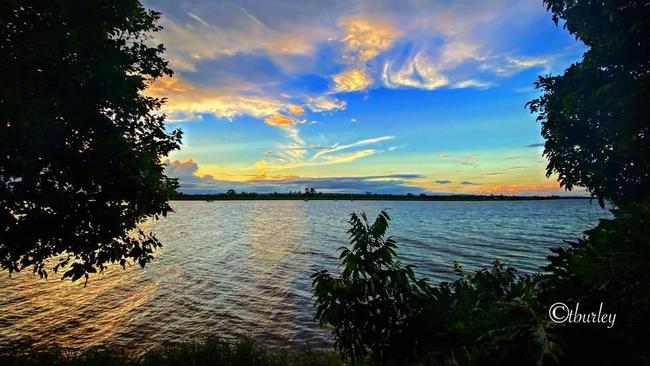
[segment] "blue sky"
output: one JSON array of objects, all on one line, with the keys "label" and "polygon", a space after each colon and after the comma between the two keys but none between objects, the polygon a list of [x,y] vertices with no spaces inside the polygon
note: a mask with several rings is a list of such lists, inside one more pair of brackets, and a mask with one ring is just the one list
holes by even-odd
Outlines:
[{"label": "blue sky", "polygon": [[564,194],[553,178],[546,179],[540,125],[523,105],[538,94],[531,86],[539,74],[560,73],[571,63],[579,60],[585,49],[560,26],[556,26],[540,1],[189,1],[147,0],[144,5],[162,12],[163,31],[155,36],[155,41],[163,43],[175,76],[155,82],[148,91],[150,95],[167,97],[168,127],[184,130],[183,148],[169,156],[168,174],[179,178],[185,192],[221,192],[227,189],[262,192],[283,192],[313,187],[321,191],[395,193],[443,193]]}]

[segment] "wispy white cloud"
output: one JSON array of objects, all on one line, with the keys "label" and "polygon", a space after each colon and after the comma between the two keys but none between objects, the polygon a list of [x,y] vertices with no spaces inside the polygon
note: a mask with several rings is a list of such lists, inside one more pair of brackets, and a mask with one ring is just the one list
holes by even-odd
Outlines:
[{"label": "wispy white cloud", "polygon": [[472,79],[467,79],[469,80],[465,80],[457,82],[452,86],[455,88],[471,88],[471,87],[479,89],[483,89],[491,87],[495,83],[488,82]]},{"label": "wispy white cloud", "polygon": [[[383,152],[385,150],[371,149],[356,149],[359,148],[377,144],[394,139],[394,136],[384,136],[373,138],[360,140],[349,144],[335,144],[331,146],[325,146],[310,144],[307,143],[300,137],[299,132],[294,126],[288,126],[285,130],[289,139],[288,143],[278,145],[277,150],[267,152],[266,157],[278,157],[282,158],[273,160],[265,159],[259,160],[252,165],[262,173],[272,172],[312,166],[348,163],[365,157]],[[387,151],[395,150],[388,148]]]},{"label": "wispy white cloud", "polygon": [[345,101],[323,96],[308,98],[306,102],[306,106],[313,112],[325,112],[342,110],[346,108],[346,103]]},{"label": "wispy white cloud", "polygon": [[322,156],[323,160],[328,163],[332,164],[333,163],[344,163],[349,162],[368,156],[375,154],[377,151],[373,149],[364,149],[366,150],[361,150],[349,153],[340,154],[336,155],[328,155]]},{"label": "wispy white cloud", "polygon": [[391,140],[395,138],[394,136],[382,136],[379,137],[361,140],[350,144],[334,146],[328,149],[321,150],[312,157],[312,160],[315,160],[322,156],[333,153],[339,151],[353,148],[357,147],[370,145],[382,142]]},{"label": "wispy white cloud", "polygon": [[210,27],[212,26],[203,19],[197,15],[194,14],[190,12],[187,12],[187,15],[198,22],[206,27]]},{"label": "wispy white cloud", "polygon": [[458,41],[450,40],[443,45],[441,49],[438,63],[441,69],[451,69],[467,61],[483,61],[489,57],[480,51],[480,47],[478,44],[460,40]]},{"label": "wispy white cloud", "polygon": [[546,69],[550,68],[551,58],[549,57],[518,57],[506,56],[493,62],[486,63],[482,65],[483,69],[494,72],[497,75],[501,77],[506,77],[511,76],[523,70],[536,67],[542,67]]},{"label": "wispy white cloud", "polygon": [[449,84],[447,77],[441,74],[433,63],[427,57],[422,54],[418,53],[401,65],[397,65],[393,62],[385,62],[382,73],[382,80],[385,86],[391,88],[408,87],[432,90]]}]

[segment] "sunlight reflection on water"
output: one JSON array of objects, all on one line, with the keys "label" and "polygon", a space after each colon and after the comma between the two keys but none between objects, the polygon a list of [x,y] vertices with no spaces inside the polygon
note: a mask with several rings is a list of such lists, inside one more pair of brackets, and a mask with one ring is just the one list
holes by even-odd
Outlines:
[{"label": "sunlight reflection on water", "polygon": [[338,248],[347,242],[347,212],[365,210],[371,218],[384,208],[394,218],[389,232],[397,239],[401,261],[418,266],[415,271],[438,281],[453,278],[452,263],[455,259],[469,269],[487,266],[496,257],[522,271],[533,272],[543,264],[549,248],[577,238],[581,232],[610,214],[585,200],[557,200],[552,201],[482,202],[294,201],[172,202],[176,212],[151,226],[165,246],[156,253],[156,260],[143,270],[136,266],[125,269],[112,268],[101,275],[92,277],[84,289],[83,282],[59,281],[53,273],[48,281],[40,280],[27,272],[12,276],[0,275],[0,347],[18,343],[40,346],[53,344],[74,349],[107,346],[142,350],[161,341],[176,341],[207,334],[218,334],[225,337],[248,335],[261,339],[267,344],[303,346],[307,343],[316,349],[329,346],[328,334],[313,324],[309,275],[319,268],[336,271]]}]

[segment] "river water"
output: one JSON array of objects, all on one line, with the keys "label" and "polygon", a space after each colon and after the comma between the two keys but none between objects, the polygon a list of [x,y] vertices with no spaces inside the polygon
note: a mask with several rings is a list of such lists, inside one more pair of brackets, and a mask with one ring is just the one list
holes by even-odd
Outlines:
[{"label": "river water", "polygon": [[78,350],[99,346],[120,347],[140,351],[162,341],[177,341],[208,334],[230,337],[238,335],[252,336],[271,346],[310,346],[316,349],[329,347],[329,334],[314,324],[309,275],[322,268],[337,272],[338,248],[347,243],[348,213],[363,210],[373,219],[382,209],[387,209],[392,218],[389,233],[398,241],[398,254],[403,263],[415,265],[417,273],[436,281],[453,279],[452,265],[455,260],[469,270],[490,265],[495,257],[525,273],[538,271],[552,247],[580,237],[582,232],[611,214],[586,200],[551,200],[545,201],[420,202],[416,201],[255,201],[171,202],[175,212],[149,226],[165,245],[156,254],[156,259],[143,270],[136,266],[123,270],[119,267],[91,277],[85,288],[82,279],[76,283],[61,281],[52,273],[48,281],[24,272],[9,278],[5,272],[0,277],[0,347],[22,343],[37,346],[55,345]]}]

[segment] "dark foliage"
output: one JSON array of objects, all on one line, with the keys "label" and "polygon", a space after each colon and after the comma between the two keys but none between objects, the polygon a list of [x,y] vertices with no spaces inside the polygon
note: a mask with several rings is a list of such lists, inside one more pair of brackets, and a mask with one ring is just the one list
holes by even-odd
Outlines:
[{"label": "dark foliage", "polygon": [[544,93],[540,98],[532,100],[528,105],[542,123],[542,133],[546,141],[544,153],[548,160],[547,175],[557,172],[561,184],[568,189],[585,186],[599,201],[610,200],[615,204],[644,197],[650,189],[650,104],[647,99],[650,94],[650,3],[646,1],[618,1],[614,0],[592,1],[544,0],[555,22],[564,21],[565,28],[589,47],[582,60],[569,67],[563,75],[540,77],[535,85]]},{"label": "dark foliage", "polygon": [[456,271],[460,277],[454,281],[441,283],[433,287],[422,311],[413,321],[413,329],[428,347],[423,349],[421,359],[433,364],[528,365],[541,364],[547,361],[557,361],[562,352],[556,336],[553,332],[555,326],[546,315],[547,310],[537,297],[538,283],[538,276],[519,276],[513,268],[506,267],[496,259],[491,269],[482,269],[470,275],[465,273],[456,264]]},{"label": "dark foliage", "polygon": [[389,217],[383,211],[372,226],[368,224],[364,215],[351,214],[351,249],[342,248],[341,258],[342,274],[336,279],[324,270],[312,275],[317,308],[316,318],[322,326],[332,326],[335,344],[342,356],[354,360],[369,354],[374,364],[467,364],[471,363],[490,364],[534,364],[549,359],[557,359],[561,350],[550,330],[554,325],[545,315],[547,310],[540,304],[536,294],[538,277],[519,277],[515,271],[496,261],[491,269],[478,270],[474,275],[466,275],[457,264],[456,269],[459,279],[432,286],[423,279],[416,279],[410,266],[403,267],[396,259],[396,243],[390,238],[384,239]]},{"label": "dark foliage", "polygon": [[334,326],[334,342],[343,357],[351,359],[353,363],[370,352],[375,361],[379,362],[411,349],[396,347],[405,339],[407,322],[417,310],[413,307],[414,299],[423,295],[427,288],[426,281],[416,279],[410,266],[403,267],[397,260],[395,250],[396,244],[392,238],[386,238],[385,234],[390,219],[387,213],[383,211],[371,226],[364,215],[351,214],[349,231],[351,248],[342,247],[340,257],[342,272],[340,278],[335,278],[326,271],[321,271],[312,275],[314,291],[317,309],[315,317],[322,326]]},{"label": "dark foliage", "polygon": [[140,355],[131,355],[122,350],[94,350],[81,353],[67,352],[61,349],[47,350],[28,350],[24,353],[17,349],[10,353],[0,353],[0,364],[5,366],[56,365],[64,366],[87,365],[100,366],[107,365],[142,366],[200,366],[205,365],[244,366],[312,366],[342,365],[336,354],[311,352],[308,348],[303,351],[293,350],[270,350],[247,338],[229,341],[213,337],[208,337],[182,343],[171,343],[158,346]]},{"label": "dark foliage", "polygon": [[586,187],[598,200],[602,207],[607,199],[615,205],[614,219],[601,221],[597,227],[586,232],[586,237],[567,248],[554,249],[541,284],[543,289],[539,295],[542,302],[562,301],[592,308],[602,303],[617,315],[617,325],[611,329],[596,328],[578,324],[562,327],[560,334],[565,345],[563,360],[568,363],[609,364],[649,364],[650,342],[647,333],[650,309],[650,277],[647,270],[650,264],[650,234],[648,227],[650,208],[650,154],[648,136],[650,124],[650,4],[646,1],[585,1],[545,0],[555,22],[563,21],[566,28],[589,47],[582,60],[568,68],[563,75],[541,77],[537,83],[544,95],[528,103],[532,112],[538,112],[543,134],[546,139],[545,154],[549,160],[547,174],[558,172],[560,183],[570,189],[575,186]]},{"label": "dark foliage", "polygon": [[45,265],[47,258],[58,257],[53,270],[65,269],[64,277],[75,279],[103,269],[107,263],[125,264],[131,260],[143,266],[152,259],[152,250],[160,245],[155,236],[136,228],[139,222],[168,213],[167,197],[177,184],[165,176],[161,157],[179,147],[181,131],[165,132],[164,115],[156,113],[163,100],[143,96],[142,92],[153,79],[173,73],[162,58],[163,46],[151,47],[149,33],[158,31],[158,13],[147,10],[136,0],[73,1],[69,0],[3,0],[0,4],[0,62],[2,69],[0,76],[0,241],[0,267],[11,272],[30,267],[41,276],[47,276]]},{"label": "dark foliage", "polygon": [[581,307],[597,309],[602,302],[608,311],[617,314],[616,325],[610,329],[578,324],[573,324],[562,327],[562,337],[565,341],[565,362],[569,364],[583,363],[592,364],[650,364],[650,338],[647,333],[650,328],[650,274],[648,270],[650,263],[650,201],[641,202],[628,205],[623,209],[614,210],[615,218],[601,220],[598,226],[586,232],[585,238],[574,243],[568,248],[553,248],[554,255],[549,256],[550,264],[544,268],[548,273],[542,277],[543,290],[540,296],[548,305],[555,301],[562,301],[568,304],[579,302]]},{"label": "dark foliage", "polygon": [[[545,273],[528,276],[519,275],[496,260],[491,268],[466,275],[456,264],[457,280],[430,285],[424,279],[416,279],[410,266],[402,267],[396,259],[396,242],[383,238],[388,220],[383,212],[372,226],[355,214],[350,221],[352,249],[343,248],[341,256],[342,276],[336,279],[324,270],[313,275],[317,309],[316,318],[322,326],[332,327],[335,344],[343,357],[354,360],[369,354],[373,364],[497,365],[614,364],[648,364],[650,360],[650,340],[647,336],[650,320],[650,276],[647,271],[650,260],[649,204],[637,204],[623,212],[618,210],[614,219],[602,220],[597,227],[586,232],[583,239],[567,248],[554,249]],[[562,302],[573,308],[577,302],[584,313],[597,311],[600,303],[604,304],[606,312],[618,315],[612,328],[603,323],[555,323],[548,316],[549,307],[556,302]]]}]

